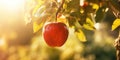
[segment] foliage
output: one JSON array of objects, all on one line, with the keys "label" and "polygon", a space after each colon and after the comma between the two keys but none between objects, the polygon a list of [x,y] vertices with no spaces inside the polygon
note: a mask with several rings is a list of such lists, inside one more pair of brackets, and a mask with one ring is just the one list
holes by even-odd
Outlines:
[{"label": "foliage", "polygon": [[[34,6],[30,12],[32,13],[30,14],[32,18],[33,22],[33,29],[35,34],[38,34],[36,33],[42,30],[42,28],[46,22],[51,22],[58,21],[63,22],[63,23],[68,24],[69,27],[74,27],[76,33],[77,32],[79,31],[77,30],[81,30],[82,33],[82,30],[80,29],[84,29],[83,28],[88,30],[92,30],[92,31],[96,30],[95,24],[98,23],[99,23],[103,21],[105,16],[109,9],[112,12],[116,13],[116,11],[119,12],[119,9],[120,11],[118,4],[119,6],[119,1],[115,0],[93,0],[95,1],[91,0],[48,0],[50,1],[44,0],[30,0],[35,3],[37,4],[30,3]],[[84,34],[84,31],[83,34],[78,34],[82,36],[79,36],[77,35],[81,41],[86,39]],[[112,27],[112,31],[113,30],[117,27],[119,23],[117,25],[117,22],[114,22]],[[63,4],[62,7],[58,7],[62,4]],[[58,12],[57,17],[56,16],[57,10]],[[63,19],[60,19],[62,15],[63,16],[65,16],[61,18]],[[29,9],[31,6],[30,4]],[[64,3],[61,2],[64,1]],[[65,19],[64,23],[63,21]],[[59,12],[58,10],[59,8]]]},{"label": "foliage", "polygon": [[116,19],[113,23],[112,28],[112,30],[115,30],[119,25],[120,27],[120,19]]},{"label": "foliage", "polygon": [[[115,49],[111,46],[113,43],[113,39],[106,33],[111,33],[111,31],[112,30],[113,31],[119,28],[120,26],[120,1],[118,0],[24,0],[25,2],[24,13],[24,17],[23,19],[20,15],[23,13],[16,11],[14,11],[14,9],[5,7],[0,7],[1,16],[0,19],[0,59],[5,60],[52,60],[82,60],[80,59],[87,60],[111,60],[109,59],[114,60],[115,58]],[[43,42],[42,31],[45,24],[49,22],[61,22],[67,25],[69,32],[70,33],[67,41],[64,46],[57,48],[52,48],[48,46]],[[103,22],[104,24],[104,20],[107,20],[108,24],[112,24],[111,30],[110,29],[106,30],[105,29],[106,25],[102,25]],[[111,13],[112,15],[113,13],[112,17],[106,13]],[[13,3],[9,4],[7,5],[13,5],[11,4]],[[3,9],[9,9],[7,10],[3,11],[5,10]],[[113,18],[113,16],[114,14],[115,18]],[[9,0],[4,0],[4,1],[8,1]],[[18,10],[20,9],[22,10],[20,7]],[[3,0],[0,1],[1,3]],[[7,2],[9,3],[11,1]],[[0,4],[1,6],[2,4],[2,3]],[[8,10],[11,9],[13,9],[12,10]],[[16,13],[18,14],[13,14]],[[94,37],[92,36],[95,35]],[[20,1],[22,0],[18,0]]]}]

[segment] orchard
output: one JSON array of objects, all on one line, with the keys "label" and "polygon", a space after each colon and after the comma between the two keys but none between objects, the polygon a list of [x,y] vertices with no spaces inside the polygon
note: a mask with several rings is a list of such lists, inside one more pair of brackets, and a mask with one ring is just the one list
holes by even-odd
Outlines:
[{"label": "orchard", "polygon": [[120,60],[120,0],[0,0],[0,60]]}]

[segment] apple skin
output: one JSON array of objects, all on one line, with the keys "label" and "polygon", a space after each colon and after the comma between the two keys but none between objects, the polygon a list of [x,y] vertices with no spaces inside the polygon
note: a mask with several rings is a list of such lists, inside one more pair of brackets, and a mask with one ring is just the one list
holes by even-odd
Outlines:
[{"label": "apple skin", "polygon": [[83,7],[86,8],[88,6],[88,2],[84,2],[84,3]]},{"label": "apple skin", "polygon": [[46,24],[44,27],[43,32],[43,36],[45,41],[49,46],[54,47],[59,47],[63,45],[66,41],[68,37],[68,33],[69,34],[67,26],[63,23],[61,22],[53,22]]}]

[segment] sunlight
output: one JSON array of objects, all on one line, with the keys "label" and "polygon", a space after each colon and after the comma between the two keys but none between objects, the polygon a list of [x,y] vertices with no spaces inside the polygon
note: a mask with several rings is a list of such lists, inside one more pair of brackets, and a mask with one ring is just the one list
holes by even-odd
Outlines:
[{"label": "sunlight", "polygon": [[[0,0],[0,23],[3,23],[1,24],[8,25],[4,22],[8,22],[8,24],[13,24],[16,22],[14,21],[23,20],[24,14],[24,5],[25,1],[23,0]],[[6,17],[7,17],[7,18],[6,19]]]},{"label": "sunlight", "polygon": [[101,29],[100,28],[100,23],[97,23],[94,25],[97,30]]},{"label": "sunlight", "polygon": [[11,8],[13,10],[18,8],[22,6],[20,5],[22,5],[24,4],[24,0],[0,0],[0,7],[2,7],[6,8],[10,10]]},{"label": "sunlight", "polygon": [[61,0],[57,0],[58,3],[62,1]]},{"label": "sunlight", "polygon": [[83,6],[84,4],[84,0],[80,0],[80,6]]},{"label": "sunlight", "polygon": [[0,46],[3,46],[5,43],[4,39],[0,39]]}]

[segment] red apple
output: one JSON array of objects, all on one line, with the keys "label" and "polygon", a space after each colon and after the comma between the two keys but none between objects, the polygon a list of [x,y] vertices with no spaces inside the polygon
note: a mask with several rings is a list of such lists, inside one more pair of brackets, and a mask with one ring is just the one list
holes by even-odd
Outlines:
[{"label": "red apple", "polygon": [[52,22],[54,23],[49,23],[44,26],[43,35],[45,41],[49,46],[54,47],[59,47],[63,45],[66,41],[68,37],[68,32],[69,34],[67,26],[63,23],[59,22]]},{"label": "red apple", "polygon": [[84,3],[83,7],[86,8],[88,6],[88,2],[84,2]]},{"label": "red apple", "polygon": [[79,5],[84,8],[85,8],[90,4],[88,2],[84,2],[83,5]]}]

